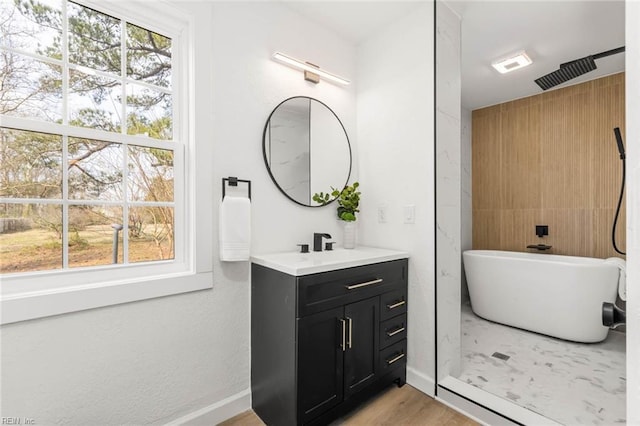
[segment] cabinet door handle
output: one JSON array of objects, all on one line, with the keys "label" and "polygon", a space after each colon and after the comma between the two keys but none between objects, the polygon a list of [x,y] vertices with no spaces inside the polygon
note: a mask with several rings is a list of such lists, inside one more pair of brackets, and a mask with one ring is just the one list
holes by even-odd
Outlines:
[{"label": "cabinet door handle", "polygon": [[343,319],[339,319],[340,323],[341,321],[342,329],[342,337],[341,344],[340,346],[343,351],[343,353],[346,349],[346,321]]},{"label": "cabinet door handle", "polygon": [[398,361],[404,357],[405,355],[406,354],[402,353],[389,360],[387,360],[387,364],[390,365]]},{"label": "cabinet door handle", "polygon": [[373,280],[357,284],[350,285],[344,286],[349,290],[350,290],[358,288],[375,284],[383,282],[383,279],[375,279]]},{"label": "cabinet door handle", "polygon": [[387,307],[389,310],[399,307],[406,304],[406,301],[403,300],[396,303],[388,305],[390,304],[388,304]]},{"label": "cabinet door handle", "polygon": [[352,347],[352,319],[348,317],[346,317],[346,319],[348,322],[348,335],[347,346],[350,350]]},{"label": "cabinet door handle", "polygon": [[387,331],[386,333],[388,337],[391,337],[395,335],[404,331],[405,331],[405,327],[400,327],[395,330],[390,332],[391,331]]}]

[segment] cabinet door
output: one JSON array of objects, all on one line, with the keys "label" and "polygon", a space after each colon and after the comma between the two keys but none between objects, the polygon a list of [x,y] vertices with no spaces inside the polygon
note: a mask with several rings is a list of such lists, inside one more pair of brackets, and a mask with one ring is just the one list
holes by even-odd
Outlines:
[{"label": "cabinet door", "polygon": [[343,324],[343,308],[341,307],[298,319],[298,411],[298,417],[302,423],[316,417],[339,403],[343,401],[343,351],[342,347],[343,335],[346,341],[346,329]]},{"label": "cabinet door", "polygon": [[379,296],[344,306],[344,313],[347,324],[347,348],[345,352],[345,399],[376,380],[377,376],[379,353]]}]

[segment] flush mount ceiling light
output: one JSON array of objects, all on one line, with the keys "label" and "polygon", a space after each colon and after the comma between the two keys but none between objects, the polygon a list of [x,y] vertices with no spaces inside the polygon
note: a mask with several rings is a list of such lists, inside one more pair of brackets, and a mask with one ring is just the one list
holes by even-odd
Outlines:
[{"label": "flush mount ceiling light", "polygon": [[522,68],[531,64],[532,61],[523,50],[510,56],[504,59],[492,62],[492,66],[499,72],[503,74]]},{"label": "flush mount ceiling light", "polygon": [[320,78],[322,78],[337,83],[346,85],[350,84],[350,81],[334,74],[321,69],[317,66],[308,62],[301,61],[299,60],[283,54],[279,52],[275,52],[273,55],[273,59],[287,65],[304,71],[304,76],[305,80],[318,84]]}]

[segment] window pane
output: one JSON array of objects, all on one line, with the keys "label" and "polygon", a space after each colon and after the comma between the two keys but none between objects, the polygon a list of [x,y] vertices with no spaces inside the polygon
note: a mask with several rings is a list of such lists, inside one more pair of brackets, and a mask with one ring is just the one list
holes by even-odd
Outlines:
[{"label": "window pane", "polygon": [[174,259],[174,209],[169,207],[136,207],[129,209],[129,262],[137,262],[159,260]]},{"label": "window pane", "polygon": [[39,119],[54,122],[60,122],[62,115],[62,80],[61,67],[3,50],[0,54],[0,66],[2,78],[2,94],[0,98],[0,114]]},{"label": "window pane", "polygon": [[0,273],[11,273],[58,269],[62,268],[62,206],[52,204],[6,204],[0,204]]},{"label": "window pane", "polygon": [[69,232],[68,236],[69,246],[69,267],[75,267],[114,264],[114,253],[116,253],[114,242],[115,235],[117,235],[117,263],[123,263],[122,231],[117,231],[113,228],[123,225],[122,208],[118,206],[69,206]]},{"label": "window pane", "polygon": [[2,0],[0,4],[0,30],[1,34],[0,43],[5,46],[58,59],[61,59],[62,17],[60,0]]},{"label": "window pane", "polygon": [[128,174],[129,199],[136,201],[173,201],[174,194],[173,187],[174,183],[173,156],[173,151],[160,149],[135,146],[130,146],[128,163],[129,175]]},{"label": "window pane", "polygon": [[119,81],[85,73],[70,69],[70,82],[69,105],[70,124],[75,126],[88,127],[114,132],[120,132],[121,118],[121,85]]},{"label": "window pane", "polygon": [[171,88],[171,39],[134,25],[127,23],[127,76],[131,78],[167,88]]},{"label": "window pane", "polygon": [[4,128],[0,128],[0,157],[2,164],[0,175],[0,196],[11,198],[62,198],[62,136]]},{"label": "window pane", "polygon": [[69,138],[68,146],[69,188],[69,198],[76,199],[88,199],[114,201],[122,200],[123,162],[122,145],[115,143],[77,138]]},{"label": "window pane", "polygon": [[121,21],[108,15],[96,11],[92,9],[68,2],[69,59],[70,63],[81,65],[93,69],[121,75]]},{"label": "window pane", "polygon": [[128,134],[142,134],[157,139],[172,140],[172,102],[170,94],[150,89],[140,85],[132,84],[127,84],[127,118]]}]

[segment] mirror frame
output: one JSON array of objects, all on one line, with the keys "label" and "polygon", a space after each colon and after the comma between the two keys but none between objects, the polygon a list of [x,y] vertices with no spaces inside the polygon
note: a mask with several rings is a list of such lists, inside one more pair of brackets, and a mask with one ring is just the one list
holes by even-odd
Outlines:
[{"label": "mirror frame", "polygon": [[320,103],[322,105],[329,110],[339,123],[344,133],[349,151],[349,168],[345,182],[339,189],[341,190],[346,187],[349,181],[353,165],[353,154],[349,138],[345,128],[342,122],[337,115],[331,108],[321,101],[312,97],[299,95],[287,98],[281,102],[272,110],[267,119],[263,130],[262,147],[264,163],[271,179],[280,192],[285,195],[288,199],[301,206],[314,208],[323,207],[332,203],[337,199],[337,197],[333,198],[325,204],[312,205],[304,204],[290,197],[278,183],[272,173],[268,162],[266,150],[266,136],[270,121],[273,115],[282,104],[293,99],[306,99]]}]

